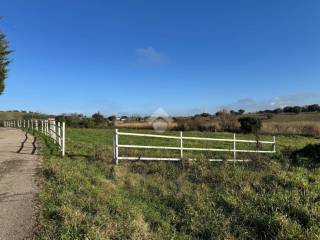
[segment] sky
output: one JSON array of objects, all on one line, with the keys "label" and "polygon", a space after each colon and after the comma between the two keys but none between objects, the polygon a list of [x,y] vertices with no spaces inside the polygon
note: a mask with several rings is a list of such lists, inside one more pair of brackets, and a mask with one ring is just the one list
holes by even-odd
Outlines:
[{"label": "sky", "polygon": [[262,1],[250,0],[197,1],[177,0],[140,1],[124,0],[109,1],[99,0],[57,0],[53,1],[35,0],[2,0],[0,8],[0,30],[6,34],[14,53],[11,54],[12,62],[4,93],[0,98],[0,110],[15,109],[57,114],[78,112],[88,115],[98,111],[106,115],[117,114],[151,114],[160,108],[172,115],[187,115],[204,112],[214,112],[222,108],[235,109],[243,108],[250,111],[280,107],[287,105],[302,105],[320,102],[320,0],[266,0]]}]

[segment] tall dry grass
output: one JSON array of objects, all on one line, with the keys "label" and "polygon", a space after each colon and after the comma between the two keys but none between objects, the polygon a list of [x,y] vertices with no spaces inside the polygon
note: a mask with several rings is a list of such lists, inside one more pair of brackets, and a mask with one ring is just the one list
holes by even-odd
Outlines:
[{"label": "tall dry grass", "polygon": [[[117,128],[124,128],[141,129],[153,129],[153,127],[152,122],[146,121],[142,122],[132,121],[130,122],[115,122],[114,126]],[[168,129],[173,129],[177,127],[177,123],[175,122],[168,122]]]},{"label": "tall dry grass", "polygon": [[[184,119],[177,119],[169,123],[168,129],[171,130],[194,131],[206,131],[210,132],[221,131],[240,132],[240,124],[236,121],[230,121],[227,119],[196,119],[186,118]],[[270,134],[275,135],[279,134],[294,135],[303,135],[307,136],[320,137],[320,121],[292,121],[288,122],[264,121],[262,126],[261,133],[264,134]],[[146,129],[153,129],[152,123],[146,121],[144,122],[116,122],[114,127],[121,128]]]},{"label": "tall dry grass", "polygon": [[[167,122],[168,126],[167,127],[168,130],[194,131],[211,131],[209,132],[221,131],[223,130],[220,125],[219,122],[213,120],[199,119],[184,118],[182,119],[178,119],[171,121]],[[117,128],[122,128],[143,129],[153,129],[153,125],[152,122],[147,121],[141,122],[133,121],[129,121],[131,122],[115,122],[114,126]]]},{"label": "tall dry grass", "polygon": [[319,137],[320,135],[320,122],[318,121],[293,121],[289,122],[264,122],[262,128],[261,133],[270,134],[295,134],[308,136],[312,136]]}]

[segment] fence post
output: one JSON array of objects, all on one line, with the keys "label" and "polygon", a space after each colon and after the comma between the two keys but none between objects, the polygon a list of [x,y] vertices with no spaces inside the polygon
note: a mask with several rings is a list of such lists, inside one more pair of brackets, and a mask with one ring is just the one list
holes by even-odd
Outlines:
[{"label": "fence post", "polygon": [[65,122],[62,122],[62,155],[64,158],[65,154]]},{"label": "fence post", "polygon": [[57,137],[56,132],[56,121],[52,121],[53,125],[52,130],[53,128],[53,138],[55,144],[57,142],[56,135]]},{"label": "fence post", "polygon": [[273,151],[275,154],[276,150],[276,138],[277,137],[273,136]]},{"label": "fence post", "polygon": [[234,142],[233,140],[234,144],[233,143],[234,147],[233,145],[234,158],[234,162],[236,162],[236,135],[234,132]]},{"label": "fence post", "polygon": [[48,134],[52,139],[52,127],[51,120],[49,120],[48,123]]},{"label": "fence post", "polygon": [[58,136],[58,143],[61,148],[61,126],[60,122],[57,122]]},{"label": "fence post", "polygon": [[183,133],[184,132],[180,131],[180,159],[183,160]]},{"label": "fence post", "polygon": [[112,144],[113,158],[113,162],[115,162],[115,132],[114,130],[112,137]]},{"label": "fence post", "polygon": [[118,149],[119,151],[118,146],[118,129],[115,129],[115,157],[114,155],[115,159],[114,160],[116,165],[118,165],[118,156],[119,152]]}]

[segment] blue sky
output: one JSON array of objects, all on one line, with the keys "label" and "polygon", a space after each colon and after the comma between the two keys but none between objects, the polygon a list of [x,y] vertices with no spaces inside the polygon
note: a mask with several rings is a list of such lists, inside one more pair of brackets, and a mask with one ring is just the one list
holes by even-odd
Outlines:
[{"label": "blue sky", "polygon": [[52,113],[62,113],[79,112],[87,114],[99,111],[107,115],[115,113],[133,113],[150,114],[160,107],[173,115],[183,115],[206,111],[213,112],[223,107],[232,108],[245,108],[250,111],[263,108],[271,108],[287,105],[320,103],[320,2],[315,0],[303,1],[292,0],[244,1],[139,1],[57,0],[53,1],[33,0],[2,0],[0,14],[3,18],[0,23],[0,30],[6,33],[14,53],[5,92],[0,98],[0,109],[22,109]]}]

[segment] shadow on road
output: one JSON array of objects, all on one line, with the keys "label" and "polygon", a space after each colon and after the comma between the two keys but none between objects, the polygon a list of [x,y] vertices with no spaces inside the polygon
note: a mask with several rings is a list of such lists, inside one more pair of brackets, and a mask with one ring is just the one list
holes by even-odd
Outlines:
[{"label": "shadow on road", "polygon": [[[24,146],[28,139],[28,133],[25,133],[25,138],[21,143],[21,144],[20,148],[15,152],[18,153],[22,154],[21,152],[24,148]],[[34,139],[32,143],[32,149],[31,154],[34,155],[37,149],[36,143],[37,139],[37,137],[34,137]]]}]

